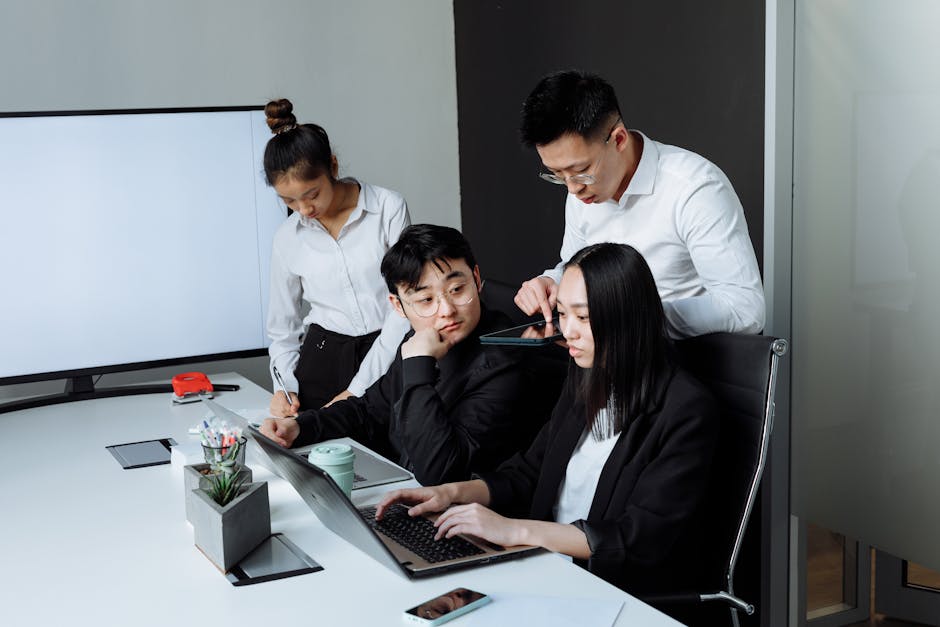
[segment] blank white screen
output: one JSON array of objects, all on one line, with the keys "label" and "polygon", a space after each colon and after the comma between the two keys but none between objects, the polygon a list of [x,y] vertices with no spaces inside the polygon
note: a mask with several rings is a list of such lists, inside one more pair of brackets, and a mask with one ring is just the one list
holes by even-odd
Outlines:
[{"label": "blank white screen", "polygon": [[269,134],[261,111],[204,112],[0,118],[0,279],[5,297],[0,312],[3,345],[0,378],[258,349],[268,346],[264,326],[267,304],[270,249],[273,234],[285,215],[283,206],[263,180],[261,157]]}]

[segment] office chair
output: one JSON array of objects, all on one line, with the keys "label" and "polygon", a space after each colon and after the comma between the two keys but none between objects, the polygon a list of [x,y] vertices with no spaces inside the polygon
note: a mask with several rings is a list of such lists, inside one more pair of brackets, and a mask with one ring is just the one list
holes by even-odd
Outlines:
[{"label": "office chair", "polygon": [[482,300],[489,308],[502,312],[510,317],[513,325],[521,325],[534,318],[534,316],[527,316],[514,304],[514,298],[520,286],[493,279],[487,278],[483,283],[481,294]]},{"label": "office chair", "polygon": [[681,364],[707,386],[723,407],[721,433],[704,511],[703,524],[709,542],[704,552],[709,584],[715,587],[697,591],[643,597],[645,601],[662,607],[681,604],[719,602],[729,605],[732,625],[739,627],[738,609],[751,616],[755,607],[734,594],[734,575],[747,525],[755,503],[769,449],[773,423],[775,386],[779,360],[788,351],[788,341],[774,337],[726,333],[714,333],[676,342],[677,357]]}]

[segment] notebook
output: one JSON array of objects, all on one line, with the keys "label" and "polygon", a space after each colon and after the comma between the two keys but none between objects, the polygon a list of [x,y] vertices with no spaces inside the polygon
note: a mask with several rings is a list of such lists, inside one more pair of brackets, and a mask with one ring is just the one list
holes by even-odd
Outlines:
[{"label": "notebook", "polygon": [[[412,479],[413,475],[406,470],[359,447],[354,444],[350,444],[354,450],[355,455],[354,466],[354,480],[353,489],[363,488]],[[226,420],[232,424],[237,425],[244,431],[250,423],[244,417],[212,400],[202,396],[203,403],[217,416]],[[294,453],[305,458],[309,452],[316,444],[292,449]],[[270,470],[277,472],[274,468]]]},{"label": "notebook", "polygon": [[[433,517],[409,517],[402,507],[386,515],[380,523],[373,519],[374,508],[357,509],[346,495],[326,472],[261,434],[257,428],[250,426],[248,434],[268,456],[280,475],[291,484],[310,508],[328,529],[388,568],[410,578],[437,575],[457,569],[521,557],[542,550],[532,546],[501,547],[470,536],[461,536],[444,540],[427,542],[428,536],[433,536]],[[431,550],[425,550],[424,544],[430,545]]]}]

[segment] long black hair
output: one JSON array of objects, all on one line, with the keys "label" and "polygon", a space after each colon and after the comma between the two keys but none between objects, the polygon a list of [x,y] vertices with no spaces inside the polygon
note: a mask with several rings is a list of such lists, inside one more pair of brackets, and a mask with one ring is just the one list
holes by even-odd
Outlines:
[{"label": "long black hair", "polygon": [[285,98],[269,102],[265,107],[266,122],[274,135],[267,143],[264,154],[263,161],[267,183],[272,186],[282,177],[288,174],[300,180],[310,181],[326,173],[332,181],[333,177],[332,167],[333,154],[327,132],[320,126],[312,123],[298,124],[294,115],[292,103]]},{"label": "long black hair", "polygon": [[[670,370],[669,347],[662,304],[650,269],[642,255],[629,245],[608,243],[587,246],[572,257],[564,268],[578,267],[583,276],[586,289],[589,319],[594,342],[594,360],[591,369],[582,369],[572,363],[568,379],[585,407],[587,424],[597,438],[609,437],[621,431],[640,415],[654,410],[659,403],[664,382]],[[599,411],[607,408],[608,419],[604,424],[596,420]]]}]

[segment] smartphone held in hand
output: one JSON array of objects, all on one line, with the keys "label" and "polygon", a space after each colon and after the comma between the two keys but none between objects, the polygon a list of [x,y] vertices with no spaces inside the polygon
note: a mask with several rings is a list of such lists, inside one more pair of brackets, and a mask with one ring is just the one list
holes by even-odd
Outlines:
[{"label": "smartphone held in hand", "polygon": [[410,623],[429,626],[440,625],[450,620],[480,607],[492,601],[489,596],[466,588],[457,588],[432,599],[431,599],[405,611],[404,618]]}]

